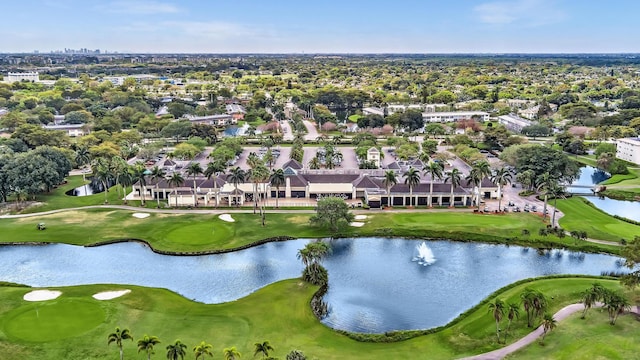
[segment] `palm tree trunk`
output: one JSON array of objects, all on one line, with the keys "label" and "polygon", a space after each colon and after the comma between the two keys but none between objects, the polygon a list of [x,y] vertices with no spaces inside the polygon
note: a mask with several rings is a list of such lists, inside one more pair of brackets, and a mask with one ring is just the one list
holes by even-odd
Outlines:
[{"label": "palm tree trunk", "polygon": [[428,204],[429,207],[433,207],[433,201],[432,197],[433,191],[433,178],[431,179],[430,188],[430,194]]},{"label": "palm tree trunk", "polygon": [[157,208],[160,208],[160,203],[159,194],[158,189],[159,191],[158,183],[156,183],[156,192],[157,204]]},{"label": "palm tree trunk", "polygon": [[108,185],[106,181],[103,181],[104,190],[105,196],[105,204],[109,203],[108,202],[108,187],[107,187]]},{"label": "palm tree trunk", "polygon": [[482,193],[481,182],[478,186],[477,204],[478,210],[479,211],[480,211],[481,195]]},{"label": "palm tree trunk", "polygon": [[413,201],[412,188],[414,187],[410,186],[410,202],[409,206],[412,207],[413,207]]},{"label": "palm tree trunk", "polygon": [[279,187],[276,187],[276,208],[279,208]]},{"label": "palm tree trunk", "polygon": [[500,342],[500,335],[499,322],[496,318],[496,330],[497,340],[499,344]]},{"label": "palm tree trunk", "polygon": [[555,227],[556,210],[557,198],[557,193],[556,196],[554,198],[554,209],[552,217],[552,223],[551,225]]},{"label": "palm tree trunk", "polygon": [[499,187],[500,192],[499,197],[499,204],[498,211],[501,211],[501,207],[502,193],[502,188],[500,185]]},{"label": "palm tree trunk", "polygon": [[193,182],[193,186],[194,202],[194,207],[197,207],[197,198],[196,185],[195,176],[194,174]]},{"label": "palm tree trunk", "polygon": [[254,200],[253,214],[256,214],[257,206],[257,183],[254,182],[254,190],[253,194]]},{"label": "palm tree trunk", "polygon": [[543,222],[546,218],[547,213],[546,215],[546,213],[548,196],[546,193],[544,198],[543,215]]},{"label": "palm tree trunk", "polygon": [[215,205],[216,209],[218,205],[218,196],[219,196],[217,188],[217,174],[214,174],[214,185],[215,201]]},{"label": "palm tree trunk", "polygon": [[453,183],[451,189],[450,202],[449,207],[452,208],[454,207],[454,192]]},{"label": "palm tree trunk", "polygon": [[123,198],[123,204],[126,204],[124,205],[128,204],[128,201],[126,197],[127,196],[126,191],[126,186],[123,186],[124,197]]},{"label": "palm tree trunk", "polygon": [[145,186],[141,185],[141,205],[144,206],[145,204]]}]

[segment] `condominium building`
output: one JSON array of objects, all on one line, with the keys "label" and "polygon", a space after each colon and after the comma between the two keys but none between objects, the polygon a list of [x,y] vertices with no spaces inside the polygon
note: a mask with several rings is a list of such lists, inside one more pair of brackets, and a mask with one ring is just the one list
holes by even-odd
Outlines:
[{"label": "condominium building", "polygon": [[7,76],[4,78],[5,82],[11,83],[16,82],[26,81],[37,82],[39,81],[39,73],[37,72],[27,72],[21,73],[13,72],[9,72]]},{"label": "condominium building", "polygon": [[617,140],[617,146],[616,157],[620,159],[640,165],[640,138],[636,137],[637,138],[625,138]]},{"label": "condominium building", "polygon": [[431,122],[455,122],[463,120],[474,119],[481,121],[489,121],[489,113],[480,111],[458,111],[456,112],[428,112],[422,113],[423,118],[426,123]]}]

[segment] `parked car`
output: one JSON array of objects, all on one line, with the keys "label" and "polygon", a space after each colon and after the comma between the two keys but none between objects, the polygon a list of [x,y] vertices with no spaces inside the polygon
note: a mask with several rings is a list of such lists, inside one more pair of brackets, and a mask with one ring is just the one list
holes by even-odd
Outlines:
[{"label": "parked car", "polygon": [[534,205],[531,207],[531,211],[533,212],[537,212],[537,207],[538,206]]}]

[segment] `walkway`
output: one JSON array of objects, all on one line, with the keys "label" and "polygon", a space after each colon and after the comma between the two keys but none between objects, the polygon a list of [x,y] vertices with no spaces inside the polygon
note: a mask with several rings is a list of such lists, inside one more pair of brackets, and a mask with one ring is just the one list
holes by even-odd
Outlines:
[{"label": "walkway", "polygon": [[[501,359],[529,345],[539,338],[543,335],[543,327],[541,324],[539,327],[519,340],[505,347],[486,353],[460,359],[461,360],[494,360]],[[554,314],[555,321],[561,321],[571,315],[584,309],[584,305],[581,303],[577,303],[566,306]],[[638,306],[632,308],[631,313],[638,314]],[[603,306],[603,304],[597,304],[594,308]]]}]

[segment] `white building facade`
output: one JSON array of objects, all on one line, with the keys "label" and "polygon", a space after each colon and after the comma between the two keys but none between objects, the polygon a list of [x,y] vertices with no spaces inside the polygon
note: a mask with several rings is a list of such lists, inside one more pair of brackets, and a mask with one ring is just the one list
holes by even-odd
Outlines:
[{"label": "white building facade", "polygon": [[455,122],[463,120],[476,119],[480,121],[489,121],[489,113],[485,112],[477,111],[459,111],[457,112],[428,112],[422,113],[423,118],[426,123],[433,122]]},{"label": "white building facade", "polygon": [[640,138],[625,138],[617,140],[617,146],[616,157],[620,159],[640,165]]},{"label": "white building facade", "polygon": [[39,73],[37,72],[31,72],[17,73],[9,72],[7,76],[4,78],[5,82],[9,82],[9,83],[25,81],[35,82],[39,82]]}]

